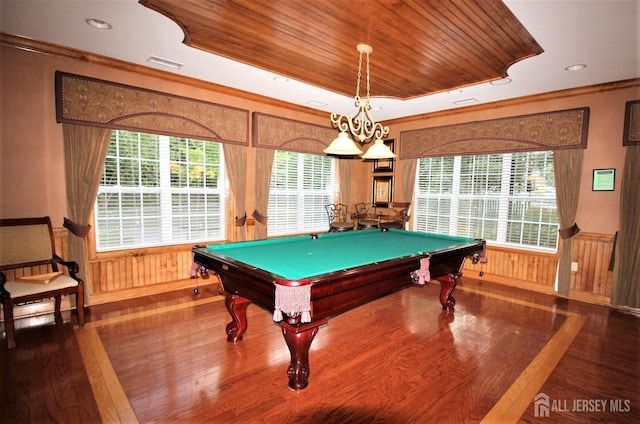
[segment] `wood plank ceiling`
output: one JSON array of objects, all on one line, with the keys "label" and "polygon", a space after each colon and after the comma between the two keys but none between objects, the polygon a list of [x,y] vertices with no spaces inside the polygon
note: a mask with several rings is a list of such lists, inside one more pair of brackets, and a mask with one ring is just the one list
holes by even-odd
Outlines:
[{"label": "wood plank ceiling", "polygon": [[[357,44],[364,43],[373,47],[371,58],[371,96],[408,99],[506,77],[510,65],[526,58],[542,53],[543,49],[502,2],[497,0],[279,0],[138,0],[141,4],[163,14],[177,23],[184,30],[186,45],[351,97],[355,96],[358,60]],[[363,69],[362,95],[366,94],[365,73]]]}]

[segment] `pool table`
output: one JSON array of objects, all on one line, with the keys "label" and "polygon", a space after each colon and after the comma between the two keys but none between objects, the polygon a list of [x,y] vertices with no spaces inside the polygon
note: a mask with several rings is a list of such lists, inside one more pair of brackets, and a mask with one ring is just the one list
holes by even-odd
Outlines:
[{"label": "pool table", "polygon": [[484,254],[485,240],[390,229],[355,231],[317,234],[195,247],[193,251],[195,263],[219,275],[226,306],[232,318],[226,329],[228,341],[236,343],[241,340],[247,328],[246,307],[253,302],[274,314],[274,320],[280,323],[286,343],[291,353],[291,362],[288,368],[289,387],[296,391],[308,386],[309,369],[308,352],[319,327],[328,323],[328,318],[415,283],[424,283],[437,278],[441,284],[440,301],[444,310],[452,311],[456,301],[451,295],[461,274],[462,266],[467,256],[478,262]]}]

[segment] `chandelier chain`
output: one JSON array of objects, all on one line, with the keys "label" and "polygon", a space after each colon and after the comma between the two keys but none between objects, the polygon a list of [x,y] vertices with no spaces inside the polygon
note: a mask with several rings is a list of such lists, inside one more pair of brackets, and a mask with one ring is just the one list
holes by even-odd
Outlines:
[{"label": "chandelier chain", "polygon": [[366,71],[367,81],[367,99],[369,102],[370,98],[370,66],[369,53],[366,53],[367,59],[367,67]]},{"label": "chandelier chain", "polygon": [[357,79],[356,96],[359,97],[360,97],[360,84],[361,80],[362,62],[362,58],[363,54],[364,53],[360,52],[359,59],[358,70]]}]

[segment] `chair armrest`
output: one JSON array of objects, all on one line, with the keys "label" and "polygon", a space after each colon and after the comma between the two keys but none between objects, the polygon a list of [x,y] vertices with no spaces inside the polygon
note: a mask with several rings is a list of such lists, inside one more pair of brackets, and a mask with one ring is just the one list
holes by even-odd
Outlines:
[{"label": "chair armrest", "polygon": [[68,268],[70,276],[75,279],[78,280],[80,279],[76,275],[79,271],[79,266],[77,262],[73,261],[66,261],[62,259],[62,258],[55,254],[54,253],[52,260],[52,261],[57,263]]},{"label": "chair armrest", "polygon": [[5,289],[6,277],[4,273],[5,272],[0,272],[0,291],[4,297],[10,298],[10,293]]}]

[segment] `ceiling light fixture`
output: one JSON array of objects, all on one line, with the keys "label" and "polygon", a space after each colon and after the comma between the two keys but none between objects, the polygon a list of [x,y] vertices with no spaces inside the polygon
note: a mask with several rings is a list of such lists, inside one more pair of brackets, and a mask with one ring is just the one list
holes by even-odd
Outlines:
[{"label": "ceiling light fixture", "polygon": [[574,64],[564,68],[565,70],[570,72],[572,71],[576,71],[580,70],[585,69],[587,65],[585,64]]},{"label": "ceiling light fixture", "polygon": [[[388,159],[397,157],[384,142],[383,138],[389,134],[389,128],[375,122],[370,112],[371,108],[370,101],[370,65],[369,56],[373,50],[371,46],[364,44],[358,44],[359,59],[356,92],[354,99],[356,110],[350,115],[339,115],[333,112],[330,119],[332,123],[339,131],[339,135],[323,152],[333,155],[357,155],[362,154],[362,150],[355,144],[354,139],[362,146],[374,140],[373,144],[361,158],[366,159]],[[362,71],[362,56],[366,54],[366,98],[360,98],[360,83]]]},{"label": "ceiling light fixture", "polygon": [[88,18],[84,20],[87,24],[95,28],[104,30],[108,30],[112,29],[112,25],[109,23],[105,21],[95,18]]}]

